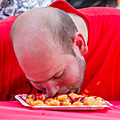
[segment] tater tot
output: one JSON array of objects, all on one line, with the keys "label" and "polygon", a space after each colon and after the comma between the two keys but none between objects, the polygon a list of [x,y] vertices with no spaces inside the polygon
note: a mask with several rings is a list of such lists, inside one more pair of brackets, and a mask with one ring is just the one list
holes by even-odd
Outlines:
[{"label": "tater tot", "polygon": [[81,102],[77,102],[79,101],[75,102],[74,101],[73,106],[81,106],[85,105]]},{"label": "tater tot", "polygon": [[48,104],[48,106],[60,106],[60,101],[56,100],[51,100]]},{"label": "tater tot", "polygon": [[33,95],[35,94],[31,95],[28,95],[26,99],[26,103],[30,104],[28,105],[39,106],[94,106],[92,105],[98,106],[105,105],[106,103],[101,97],[91,96],[87,97],[89,96],[78,95],[75,93],[71,93],[69,94],[65,94],[59,95],[55,97],[45,97],[45,96],[41,94],[37,94],[37,96]]},{"label": "tater tot", "polygon": [[94,97],[85,97],[84,101],[84,105],[93,105],[95,101]]},{"label": "tater tot", "polygon": [[40,105],[44,104],[43,101],[37,100],[39,101],[34,101],[30,104],[35,106],[39,104]]},{"label": "tater tot", "polygon": [[77,98],[79,96],[75,93],[70,93],[70,94],[73,98]]},{"label": "tater tot", "polygon": [[63,101],[67,100],[67,95],[60,95],[56,97],[56,100]]},{"label": "tater tot", "polygon": [[34,99],[28,98],[27,100],[26,98],[26,103],[31,104],[33,104],[31,103],[35,100]]},{"label": "tater tot", "polygon": [[69,102],[64,102],[63,101],[62,106],[71,106],[71,103]]}]

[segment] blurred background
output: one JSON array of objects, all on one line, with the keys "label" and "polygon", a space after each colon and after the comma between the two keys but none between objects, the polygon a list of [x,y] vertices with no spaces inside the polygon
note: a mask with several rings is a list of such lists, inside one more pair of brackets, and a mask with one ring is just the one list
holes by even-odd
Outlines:
[{"label": "blurred background", "polygon": [[56,0],[0,0],[0,20],[10,16],[16,15],[24,12],[30,9],[35,8],[41,7],[45,7],[49,5]]},{"label": "blurred background", "polygon": [[[92,7],[100,6],[107,7],[117,7],[118,3],[118,1],[116,0],[65,0],[70,3],[73,7],[78,8]],[[120,0],[119,0],[119,1],[120,1]]]},{"label": "blurred background", "polygon": [[[45,7],[49,5],[53,2],[57,0],[0,0],[0,20],[10,16],[16,15],[24,12],[30,9],[40,7]],[[91,7],[109,7],[120,8],[120,0],[64,0],[66,1],[72,5],[74,7],[78,9],[82,8]]]}]

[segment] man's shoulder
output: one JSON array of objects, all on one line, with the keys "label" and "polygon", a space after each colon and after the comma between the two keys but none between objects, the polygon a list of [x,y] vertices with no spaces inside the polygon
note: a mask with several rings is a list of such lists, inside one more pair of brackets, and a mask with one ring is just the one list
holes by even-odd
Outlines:
[{"label": "man's shoulder", "polygon": [[106,16],[110,15],[112,16],[113,15],[120,15],[120,10],[115,8],[109,7],[87,7],[89,8],[85,8],[79,9],[77,10],[87,15],[88,16],[103,16],[108,15]]},{"label": "man's shoulder", "polygon": [[17,18],[19,15],[14,15],[16,16],[13,16],[0,20],[0,41],[3,42],[10,41],[10,34],[12,26],[14,22]]},{"label": "man's shoulder", "polygon": [[10,38],[10,33],[12,26],[14,22],[17,18],[19,15],[14,15],[16,16],[13,16],[0,20],[0,39],[3,39],[4,41],[9,38]]},{"label": "man's shoulder", "polygon": [[12,25],[19,15],[14,15],[16,16],[13,16],[0,20],[0,30],[1,28],[2,27],[7,27],[12,26]]}]

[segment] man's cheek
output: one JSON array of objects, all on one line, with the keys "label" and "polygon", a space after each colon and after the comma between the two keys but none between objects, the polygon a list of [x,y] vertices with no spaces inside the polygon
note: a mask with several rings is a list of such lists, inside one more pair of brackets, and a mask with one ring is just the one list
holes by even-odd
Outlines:
[{"label": "man's cheek", "polygon": [[64,83],[70,85],[73,83],[74,83],[74,76],[70,75],[69,75],[65,78]]}]

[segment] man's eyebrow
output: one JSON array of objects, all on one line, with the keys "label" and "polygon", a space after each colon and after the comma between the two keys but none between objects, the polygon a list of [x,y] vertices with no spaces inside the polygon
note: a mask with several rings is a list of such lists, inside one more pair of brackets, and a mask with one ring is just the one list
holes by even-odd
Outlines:
[{"label": "man's eyebrow", "polygon": [[[63,69],[60,70],[56,73],[50,78],[47,80],[49,80],[55,77],[59,72],[63,71]],[[37,82],[30,79],[26,76],[26,78],[30,81],[34,83],[43,83],[41,82]]]},{"label": "man's eyebrow", "polygon": [[49,79],[47,80],[49,80],[55,77],[59,72],[63,71],[63,69],[61,70],[56,73]]}]

